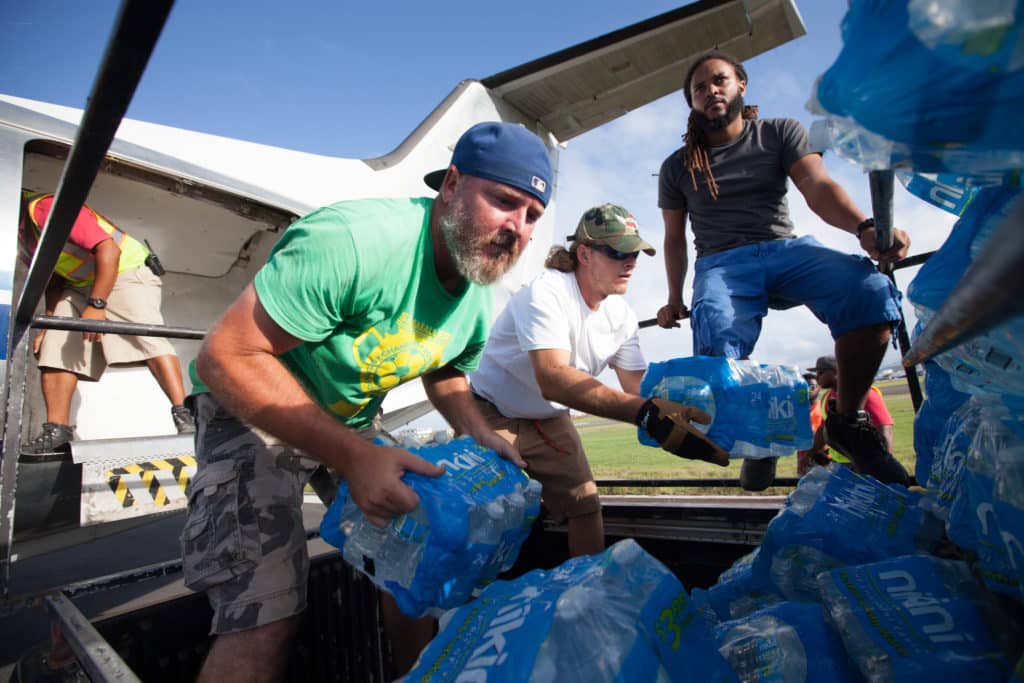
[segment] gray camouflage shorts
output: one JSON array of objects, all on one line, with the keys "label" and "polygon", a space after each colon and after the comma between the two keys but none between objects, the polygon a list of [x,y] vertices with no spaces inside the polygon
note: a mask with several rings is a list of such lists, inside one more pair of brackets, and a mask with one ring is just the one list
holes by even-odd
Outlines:
[{"label": "gray camouflage shorts", "polygon": [[[303,490],[319,463],[260,429],[245,424],[223,409],[209,393],[195,396],[197,473],[188,488],[188,515],[181,537],[185,585],[193,590],[206,592],[214,613],[210,633],[219,634],[247,630],[301,613],[306,607],[306,588],[309,560],[302,514]],[[367,440],[376,436],[376,429],[360,432]]]}]

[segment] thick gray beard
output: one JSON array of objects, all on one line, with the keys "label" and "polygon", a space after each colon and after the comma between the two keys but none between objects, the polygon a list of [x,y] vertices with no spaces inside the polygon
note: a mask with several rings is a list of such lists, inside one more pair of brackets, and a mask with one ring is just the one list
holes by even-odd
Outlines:
[{"label": "thick gray beard", "polygon": [[446,247],[454,262],[457,272],[468,281],[481,285],[489,285],[499,280],[518,260],[518,244],[513,240],[510,250],[505,256],[494,259],[488,258],[483,252],[483,248],[490,240],[473,236],[473,226],[466,210],[459,200],[455,200],[447,213],[440,218],[440,224]]}]

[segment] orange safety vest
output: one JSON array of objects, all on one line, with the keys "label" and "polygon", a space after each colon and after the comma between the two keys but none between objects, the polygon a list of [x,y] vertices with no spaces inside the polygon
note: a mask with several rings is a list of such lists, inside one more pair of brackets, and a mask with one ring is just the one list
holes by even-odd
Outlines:
[{"label": "orange safety vest", "polygon": [[[827,418],[828,412],[828,399],[833,395],[833,389],[830,388],[825,390],[821,395],[819,402],[823,421]],[[831,457],[833,461],[840,463],[850,463],[850,460],[835,449],[831,449]],[[882,396],[880,389],[873,385],[869,388],[876,392],[880,398]]]},{"label": "orange safety vest", "polygon": [[[150,252],[143,244],[115,226],[108,220],[87,206],[83,206],[77,220],[92,220],[111,237],[121,250],[118,268],[119,274],[143,265]],[[66,240],[53,271],[75,288],[83,288],[91,285],[95,278],[95,254]],[[39,206],[43,200],[53,197],[53,193],[35,194],[23,192],[25,203],[24,219],[19,231],[19,247],[22,259],[29,263],[35,251],[49,211]]]}]

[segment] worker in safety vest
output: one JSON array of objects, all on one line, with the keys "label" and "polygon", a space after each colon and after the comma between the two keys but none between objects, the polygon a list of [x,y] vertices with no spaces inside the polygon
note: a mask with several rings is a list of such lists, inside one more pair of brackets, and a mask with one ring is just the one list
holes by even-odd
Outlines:
[{"label": "worker in safety vest", "polygon": [[[83,206],[64,245],[45,293],[46,314],[95,320],[108,320],[159,325],[164,323],[160,310],[162,282],[154,270],[160,269],[145,246],[89,207]],[[51,330],[41,330],[35,339],[33,349],[38,358],[47,416],[40,434],[22,446],[22,454],[29,456],[51,453],[74,438],[74,426],[70,424],[71,401],[79,379],[97,382],[108,365],[145,362],[172,404],[171,413],[174,425],[180,434],[195,431],[191,413],[183,405],[185,395],[178,357],[167,338]],[[19,250],[22,259],[28,264],[34,253],[54,200],[53,193],[38,194],[22,191],[23,209],[19,233]]]},{"label": "worker in safety vest", "polygon": [[[826,420],[830,410],[834,412],[836,399],[835,394],[838,380],[836,360],[834,356],[823,356],[818,358],[814,369],[820,389],[819,402],[822,420]],[[893,453],[894,441],[894,422],[879,388],[872,385],[868,393],[864,409],[873,425],[879,432],[885,441],[889,452]],[[820,465],[823,459],[819,456],[827,449],[827,433],[822,425],[816,430],[810,458]],[[850,460],[834,449],[830,453],[832,461],[855,468]]]},{"label": "worker in safety vest", "polygon": [[[810,408],[811,433],[816,434],[824,421],[820,400],[820,387],[817,381],[817,375],[814,369],[810,369],[802,375],[808,385],[808,401]],[[808,473],[815,464],[827,465],[830,461],[828,449],[825,445],[822,450],[816,451],[812,449],[797,450],[797,475],[802,476]]]}]

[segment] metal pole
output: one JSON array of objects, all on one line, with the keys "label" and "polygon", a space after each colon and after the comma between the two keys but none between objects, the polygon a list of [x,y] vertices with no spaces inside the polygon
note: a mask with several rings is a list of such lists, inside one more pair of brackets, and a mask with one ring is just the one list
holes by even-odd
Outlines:
[{"label": "metal pole", "polygon": [[139,336],[157,336],[169,338],[189,339],[200,340],[205,336],[205,331],[193,328],[158,325],[143,323],[135,323],[105,320],[92,320],[54,316],[35,316],[32,320],[32,327],[39,329],[53,329],[77,331],[89,331],[112,334]]},{"label": "metal pole", "polygon": [[[876,246],[880,251],[885,252],[892,248],[894,242],[893,225],[894,172],[890,170],[877,170],[869,172],[869,182],[876,234]],[[916,368],[910,367],[906,374],[907,381],[915,413],[917,412],[923,400],[922,392]],[[905,318],[901,308],[897,337],[900,350],[904,355],[911,346]],[[895,287],[894,264],[880,264],[879,271],[888,276]]]},{"label": "metal pole", "polygon": [[46,596],[46,606],[51,616],[58,624],[62,634],[74,653],[79,664],[93,682],[142,683],[121,657],[103,638],[95,628],[68,598],[59,592]]},{"label": "metal pole", "polygon": [[5,401],[6,408],[0,466],[3,478],[0,495],[0,592],[7,595],[9,584],[17,462],[20,449],[25,378],[27,371],[30,320],[51,276],[59,255],[103,161],[155,46],[174,0],[124,0],[121,7],[98,74],[90,93],[87,106],[59,182],[50,214],[31,264],[20,296],[13,310],[13,322],[9,346],[15,355],[13,372],[8,377]]}]

